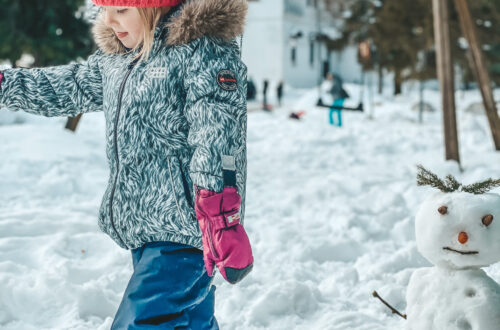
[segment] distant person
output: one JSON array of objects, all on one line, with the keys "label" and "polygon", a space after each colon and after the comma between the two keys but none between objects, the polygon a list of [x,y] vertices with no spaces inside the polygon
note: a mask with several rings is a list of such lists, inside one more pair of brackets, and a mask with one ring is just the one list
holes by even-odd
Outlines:
[{"label": "distant person", "polygon": [[249,240],[242,225],[246,171],[246,70],[234,41],[243,31],[247,1],[227,0],[220,6],[208,6],[205,1],[164,0],[149,1],[127,0],[92,0],[96,5],[103,6],[93,29],[98,49],[86,62],[33,70],[25,69],[9,69],[0,73],[0,103],[15,111],[22,110],[35,114],[51,117],[101,111],[105,113],[107,152],[110,173],[109,186],[105,191],[99,212],[99,227],[121,247],[131,250],[134,270],[112,325],[111,330],[136,329],[219,329],[214,313],[214,278],[216,266],[224,279],[233,284],[241,280],[252,269],[253,259]]},{"label": "distant person", "polygon": [[[328,73],[326,78],[327,78],[328,83],[324,85],[330,95],[333,102],[330,102],[329,106],[331,106],[329,113],[329,123],[332,125],[342,126],[341,112],[346,98],[350,98],[348,94],[343,87],[343,82],[341,78],[337,75],[332,74]],[[334,114],[337,114],[338,119],[336,124],[334,118]]]},{"label": "distant person", "polygon": [[332,81],[332,85],[330,90],[329,92],[332,96],[334,100],[339,99],[345,99],[350,97],[343,87],[343,82],[340,76],[329,73],[330,76]]},{"label": "distant person", "polygon": [[270,108],[267,102],[267,95],[269,84],[268,79],[264,80],[263,89],[263,110],[268,111],[270,110]]},{"label": "distant person", "polygon": [[277,87],[277,94],[278,104],[281,108],[282,103],[283,91],[283,81],[280,81],[280,82]]},{"label": "distant person", "polygon": [[333,73],[328,72],[325,77],[325,80],[321,83],[320,90],[320,96],[318,100],[317,105],[322,106],[320,105],[325,105],[329,106],[333,104],[335,100],[340,99],[345,99],[349,97],[348,93],[344,90],[343,85],[342,79],[337,75],[331,74]]},{"label": "distant person", "polygon": [[247,85],[247,100],[255,100],[257,94],[255,85],[253,81],[253,79],[249,79]]}]

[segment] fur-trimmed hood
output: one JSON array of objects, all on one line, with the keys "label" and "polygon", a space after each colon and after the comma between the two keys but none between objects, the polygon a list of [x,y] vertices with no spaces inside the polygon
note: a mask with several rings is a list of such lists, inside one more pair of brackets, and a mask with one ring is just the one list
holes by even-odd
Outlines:
[{"label": "fur-trimmed hood", "polygon": [[[177,45],[186,44],[196,39],[206,36],[213,36],[228,41],[233,39],[243,33],[248,6],[246,0],[187,0],[176,12],[168,13],[170,18],[162,22],[168,30],[168,35],[165,41],[166,45]],[[104,22],[104,18],[101,13],[97,18],[92,30],[96,44],[103,52],[108,54],[125,53],[126,49],[115,35],[111,28],[107,27]]]}]

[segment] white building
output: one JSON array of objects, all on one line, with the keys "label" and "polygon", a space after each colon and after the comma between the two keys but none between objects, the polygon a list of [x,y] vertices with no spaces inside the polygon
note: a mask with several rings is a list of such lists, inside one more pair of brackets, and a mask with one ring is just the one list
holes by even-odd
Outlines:
[{"label": "white building", "polygon": [[266,79],[271,82],[271,87],[282,81],[291,86],[301,88],[317,86],[323,78],[325,72],[334,72],[340,75],[346,81],[358,81],[361,75],[361,70],[357,60],[356,49],[348,49],[341,54],[329,54],[323,41],[317,39],[322,35],[326,35],[331,38],[338,38],[338,32],[334,25],[334,21],[330,14],[325,11],[323,0],[250,0],[247,24],[243,41],[243,59],[248,67],[248,75],[258,86],[262,86],[262,82]]}]

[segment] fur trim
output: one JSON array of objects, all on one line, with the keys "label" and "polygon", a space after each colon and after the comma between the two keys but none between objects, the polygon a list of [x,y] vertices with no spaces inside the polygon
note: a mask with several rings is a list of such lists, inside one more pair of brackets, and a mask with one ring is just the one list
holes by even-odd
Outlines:
[{"label": "fur trim", "polygon": [[137,7],[152,7],[173,6],[177,5],[183,0],[92,0],[93,3],[100,6],[116,6]]},{"label": "fur trim", "polygon": [[214,36],[227,41],[232,39],[243,33],[248,6],[246,0],[195,0],[187,3],[178,17],[174,19],[168,24],[170,31],[167,43],[172,45],[185,44],[206,35]]},{"label": "fur trim", "polygon": [[104,22],[104,18],[101,13],[96,20],[95,24],[92,28],[92,31],[96,45],[105,53],[109,54],[124,53],[126,52],[126,49],[121,42],[116,36],[112,29],[106,26]]},{"label": "fur trim", "polygon": [[[167,45],[177,45],[186,44],[196,39],[206,36],[211,36],[219,38],[226,41],[230,41],[239,35],[243,34],[246,16],[248,8],[246,0],[190,0],[185,3],[178,16],[172,18],[166,25],[169,29],[169,33],[166,42]],[[102,13],[97,19],[92,30],[96,44],[103,52],[108,54],[125,53],[126,49],[111,29],[105,25]]]}]

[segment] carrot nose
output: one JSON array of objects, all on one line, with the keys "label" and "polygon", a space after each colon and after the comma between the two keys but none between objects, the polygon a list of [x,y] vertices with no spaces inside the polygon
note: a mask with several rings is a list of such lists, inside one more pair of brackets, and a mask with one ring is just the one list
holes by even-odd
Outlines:
[{"label": "carrot nose", "polygon": [[467,233],[463,232],[460,232],[458,236],[458,241],[462,244],[463,244],[467,243],[468,239],[468,237]]}]

